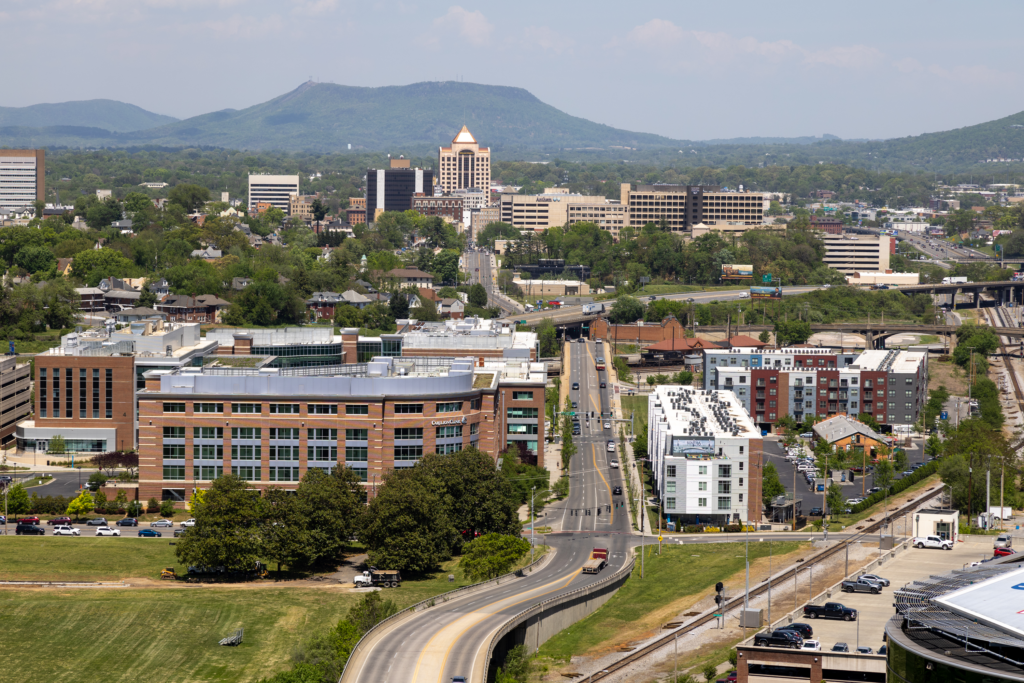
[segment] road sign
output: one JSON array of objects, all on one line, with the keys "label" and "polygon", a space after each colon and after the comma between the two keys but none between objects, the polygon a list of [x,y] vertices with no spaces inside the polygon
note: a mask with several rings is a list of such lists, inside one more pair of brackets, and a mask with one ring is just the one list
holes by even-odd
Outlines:
[{"label": "road sign", "polygon": [[773,278],[772,279],[772,274],[768,273],[770,274],[764,274],[762,277],[762,282],[765,283],[771,283]]}]

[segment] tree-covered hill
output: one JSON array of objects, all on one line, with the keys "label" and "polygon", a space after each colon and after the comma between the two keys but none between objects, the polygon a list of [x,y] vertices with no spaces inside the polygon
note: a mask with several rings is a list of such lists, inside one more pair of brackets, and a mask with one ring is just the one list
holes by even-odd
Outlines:
[{"label": "tree-covered hill", "polygon": [[[46,136],[83,137],[98,136],[105,137],[105,133],[139,131],[175,122],[174,117],[153,113],[134,105],[107,99],[40,104],[23,107],[0,107],[0,129],[15,127],[51,129]],[[0,138],[12,135],[7,130],[0,130]],[[88,131],[80,128],[94,128],[100,130]]]}]

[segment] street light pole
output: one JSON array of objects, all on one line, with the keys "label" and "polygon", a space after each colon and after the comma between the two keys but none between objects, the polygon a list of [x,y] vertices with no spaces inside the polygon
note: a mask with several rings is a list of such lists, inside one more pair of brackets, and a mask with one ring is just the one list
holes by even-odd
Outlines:
[{"label": "street light pole", "polygon": [[533,486],[531,492],[531,565],[534,561],[535,535],[536,520],[535,515],[534,501],[536,486]]}]

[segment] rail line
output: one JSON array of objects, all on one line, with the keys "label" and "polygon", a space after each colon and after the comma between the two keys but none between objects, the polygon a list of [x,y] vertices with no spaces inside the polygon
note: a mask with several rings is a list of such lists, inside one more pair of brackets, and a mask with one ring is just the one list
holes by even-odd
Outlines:
[{"label": "rail line", "polygon": [[[671,632],[655,641],[631,653],[616,662],[605,666],[604,672],[595,672],[589,680],[600,681],[662,648],[673,643],[677,636],[693,631],[706,625],[717,619],[713,613],[720,608],[724,613],[742,607],[744,599],[742,595],[725,604]],[[787,570],[771,579],[773,584],[780,585],[806,569],[832,557],[849,545],[876,531],[891,517],[898,517],[941,494],[943,488],[940,486],[921,497],[900,508],[890,515],[883,515],[883,519],[868,526],[861,533],[826,550],[814,557],[812,562],[804,563]],[[769,581],[765,581],[756,588],[751,588],[749,595],[752,598],[767,592]]]},{"label": "rail line", "polygon": [[[1005,340],[1004,336],[998,334],[998,337],[1006,368],[1012,384],[1016,403],[1019,410],[1022,403],[1024,403],[1024,392],[1022,392],[1017,373],[1012,364],[1012,354]],[[1000,306],[995,309],[986,309],[986,317],[994,327],[1008,327],[1012,326],[1012,321],[1007,321],[1004,316],[1004,312]]]}]

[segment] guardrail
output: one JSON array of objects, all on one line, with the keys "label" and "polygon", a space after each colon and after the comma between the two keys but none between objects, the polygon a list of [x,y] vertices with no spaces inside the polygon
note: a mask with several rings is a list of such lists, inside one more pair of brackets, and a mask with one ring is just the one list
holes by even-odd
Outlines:
[{"label": "guardrail", "polygon": [[[580,596],[605,588],[610,584],[617,581],[623,581],[629,577],[635,565],[635,549],[631,549],[629,560],[616,572],[595,582],[566,593],[551,598],[526,609],[512,617],[493,635],[489,644],[482,669],[484,681],[488,680],[490,666],[495,649],[501,639],[525,621],[542,614],[551,608],[571,601]],[[534,652],[539,647],[540,641],[538,632],[538,639],[535,643]]]},{"label": "guardrail", "polygon": [[[544,556],[521,569],[484,582],[462,587],[424,600],[402,610],[378,623],[364,634],[353,648],[338,683],[344,683],[352,662],[362,655],[361,649],[369,639],[375,636],[385,626],[392,625],[426,609],[481,591],[485,588],[498,585],[509,580],[520,577],[525,572],[531,573],[538,569],[554,555],[554,550],[552,547]],[[354,675],[350,680],[355,680]]]}]

